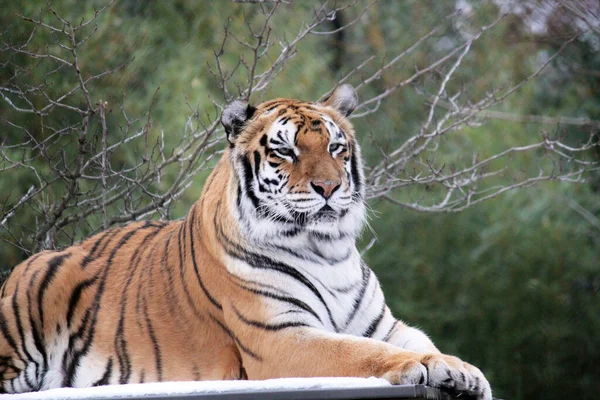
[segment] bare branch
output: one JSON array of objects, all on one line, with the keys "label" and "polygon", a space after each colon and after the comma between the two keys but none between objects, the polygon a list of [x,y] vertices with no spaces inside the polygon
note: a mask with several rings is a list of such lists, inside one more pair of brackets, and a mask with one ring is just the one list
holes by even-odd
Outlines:
[{"label": "bare branch", "polygon": [[[100,31],[101,15],[112,6],[114,0],[77,22],[70,21],[49,4],[40,17],[18,16],[31,30],[17,42],[4,35],[1,50],[14,70],[0,85],[0,103],[6,105],[1,124],[14,135],[0,141],[0,174],[22,173],[32,180],[20,190],[4,194],[0,208],[1,239],[26,251],[65,246],[92,232],[147,217],[168,219],[174,204],[223,152],[224,133],[218,119],[224,103],[236,97],[249,101],[269,88],[300,51],[306,39],[318,41],[345,30],[349,35],[368,19],[373,2],[323,0],[315,4],[292,31],[282,32],[278,19],[291,2],[279,0],[235,0],[245,19],[235,26],[230,18],[224,27],[222,41],[215,47],[209,71],[219,89],[219,100],[202,110],[192,106],[182,132],[154,129],[154,111],[158,106],[158,89],[142,112],[135,114],[125,106],[125,98],[113,108],[95,87],[110,74],[126,69],[130,62],[121,60],[101,70],[91,69],[86,49]],[[423,99],[423,117],[419,127],[389,148],[381,148],[366,170],[367,199],[381,198],[418,212],[457,212],[512,190],[546,181],[583,182],[600,167],[592,152],[597,150],[600,121],[579,117],[516,114],[497,108],[529,82],[537,78],[578,36],[567,37],[560,49],[527,77],[504,88],[492,88],[486,93],[470,93],[466,84],[456,84],[462,67],[482,36],[499,25],[503,16],[469,34],[444,28],[465,17],[459,10],[446,16],[409,45],[379,60],[374,54],[364,54],[337,83],[352,82],[364,97],[353,119],[381,112],[379,107],[401,88],[412,86]],[[477,128],[490,119],[547,124],[558,128],[552,135],[542,130],[537,138],[523,138],[523,142],[492,154],[474,155],[466,161],[447,156],[440,147],[456,139],[458,132],[467,127]],[[421,48],[446,35],[452,35],[453,47],[432,51],[427,64],[401,78],[388,79]],[[531,157],[538,164],[520,172],[510,168],[512,157]],[[557,127],[590,131],[586,142],[572,140]],[[564,0],[573,14],[595,27],[594,16],[582,15],[580,5]],[[343,13],[350,13],[349,22],[331,29],[326,27]],[[595,220],[575,203],[571,207],[594,226]],[[50,82],[59,75],[68,81],[56,89]],[[392,83],[380,88],[376,86],[383,78]],[[22,65],[15,64],[15,57],[26,60]],[[477,134],[490,134],[483,128]]]}]

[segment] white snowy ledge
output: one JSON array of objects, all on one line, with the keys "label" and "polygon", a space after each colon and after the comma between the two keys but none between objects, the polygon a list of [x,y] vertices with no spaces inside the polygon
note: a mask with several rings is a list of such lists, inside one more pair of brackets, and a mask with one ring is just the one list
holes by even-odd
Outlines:
[{"label": "white snowy ledge", "polygon": [[119,399],[213,399],[222,398],[236,399],[240,398],[251,399],[314,399],[325,398],[329,399],[374,398],[419,398],[442,399],[447,398],[437,390],[420,385],[412,386],[391,386],[386,380],[374,378],[287,378],[261,381],[221,381],[175,382],[117,385],[88,388],[62,388],[33,393],[3,395],[2,400],[20,400]]}]

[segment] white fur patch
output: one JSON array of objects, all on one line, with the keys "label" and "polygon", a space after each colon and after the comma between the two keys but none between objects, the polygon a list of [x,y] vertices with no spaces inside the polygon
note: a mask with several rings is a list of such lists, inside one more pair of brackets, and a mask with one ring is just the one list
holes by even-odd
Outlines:
[{"label": "white fur patch", "polygon": [[102,377],[105,371],[108,360],[108,357],[104,357],[97,354],[92,351],[89,354],[81,359],[79,364],[79,368],[77,368],[74,380],[74,387],[90,387]]},{"label": "white fur patch", "polygon": [[[44,379],[42,390],[52,389],[61,387],[64,376],[62,369],[62,357],[68,348],[68,333],[62,333],[64,334],[57,335],[52,342],[51,346],[49,346],[50,350],[48,353],[48,371]],[[65,327],[63,327],[63,332],[67,332]]]}]

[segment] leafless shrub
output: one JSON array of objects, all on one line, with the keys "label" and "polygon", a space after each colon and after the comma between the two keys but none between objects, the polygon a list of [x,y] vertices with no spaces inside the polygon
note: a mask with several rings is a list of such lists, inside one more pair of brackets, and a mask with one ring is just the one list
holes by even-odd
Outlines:
[{"label": "leafless shrub", "polygon": [[[23,193],[8,193],[0,206],[0,223],[4,240],[20,248],[27,254],[43,249],[64,246],[90,234],[117,224],[157,215],[169,219],[172,203],[190,186],[195,175],[209,168],[220,153],[224,136],[217,120],[223,105],[234,98],[248,99],[267,88],[297,53],[299,44],[311,35],[328,36],[349,28],[369,12],[369,6],[350,1],[339,6],[335,1],[316,2],[312,17],[303,23],[302,29],[289,39],[273,36],[272,22],[280,8],[287,6],[288,1],[237,1],[258,10],[262,21],[259,28],[247,21],[244,36],[225,25],[222,44],[215,52],[210,71],[222,91],[222,102],[215,102],[212,110],[192,111],[178,145],[169,151],[165,149],[164,132],[153,142],[150,138],[154,100],[150,100],[147,115],[131,117],[121,104],[109,104],[96,96],[91,88],[92,83],[126,67],[125,63],[95,74],[86,74],[81,67],[80,50],[94,33],[98,17],[112,2],[85,20],[75,23],[64,18],[49,4],[46,11],[54,16],[52,24],[30,16],[19,16],[31,24],[30,36],[17,43],[4,34],[1,52],[5,68],[11,68],[11,76],[0,84],[0,101],[14,113],[29,115],[34,124],[21,124],[8,120],[1,121],[6,126],[22,132],[22,141],[0,140],[0,176],[21,171],[34,178],[34,183]],[[438,212],[459,211],[510,190],[549,180],[584,182],[588,173],[600,169],[597,159],[589,158],[590,149],[597,146],[598,122],[575,118],[508,114],[492,109],[541,73],[582,31],[576,32],[530,76],[511,87],[494,89],[478,99],[469,99],[462,90],[451,91],[449,83],[476,41],[503,21],[501,15],[497,20],[472,32],[464,41],[424,68],[362,100],[353,115],[355,119],[379,112],[380,105],[393,93],[427,75],[436,76],[437,90],[421,89],[429,110],[420,128],[395,149],[381,149],[379,160],[367,166],[368,198],[384,198],[396,204],[419,211]],[[474,155],[470,163],[450,167],[436,156],[441,142],[464,128],[477,126],[492,118],[538,122],[561,128],[555,134],[541,133],[538,142],[510,148],[482,159]],[[350,82],[360,91],[371,87],[408,55],[437,33],[440,28],[435,28],[401,53],[391,56],[377,68],[366,71],[366,66],[377,61],[374,55],[357,65],[337,83]],[[506,179],[498,179],[506,173],[511,155],[538,151],[540,159],[537,171]],[[573,146],[563,140],[570,126],[584,126],[590,129],[589,141]],[[66,69],[73,75],[73,86],[59,92],[51,86],[52,74]],[[356,18],[332,31],[327,24],[343,11],[358,8]],[[32,68],[45,72],[39,77],[30,69],[22,69],[15,60],[16,56],[36,61]],[[415,197],[405,201],[393,195],[397,188],[416,188]],[[45,48],[32,46],[33,40],[39,34],[49,35],[54,42]],[[235,65],[227,65],[223,56],[232,52],[232,45],[240,54]],[[26,212],[35,215],[35,224],[23,226],[23,216]],[[59,109],[70,116],[59,121],[48,117]],[[135,160],[123,161],[123,154],[135,154]],[[118,127],[118,132],[109,132],[109,126]],[[42,134],[32,134],[32,126]],[[445,18],[452,21],[457,12]]]}]

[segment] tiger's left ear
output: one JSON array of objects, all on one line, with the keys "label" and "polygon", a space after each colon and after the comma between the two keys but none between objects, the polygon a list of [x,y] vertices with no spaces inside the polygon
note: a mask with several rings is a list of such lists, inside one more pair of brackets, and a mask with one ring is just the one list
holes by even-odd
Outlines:
[{"label": "tiger's left ear", "polygon": [[226,133],[228,141],[232,144],[234,144],[236,138],[243,129],[247,121],[254,115],[256,108],[248,104],[246,101],[236,100],[227,105],[222,112],[221,121]]},{"label": "tiger's left ear", "polygon": [[321,104],[334,108],[339,112],[346,117],[352,113],[358,104],[358,97],[356,92],[352,86],[348,84],[342,84],[334,89],[330,95],[323,100],[320,101]]}]

